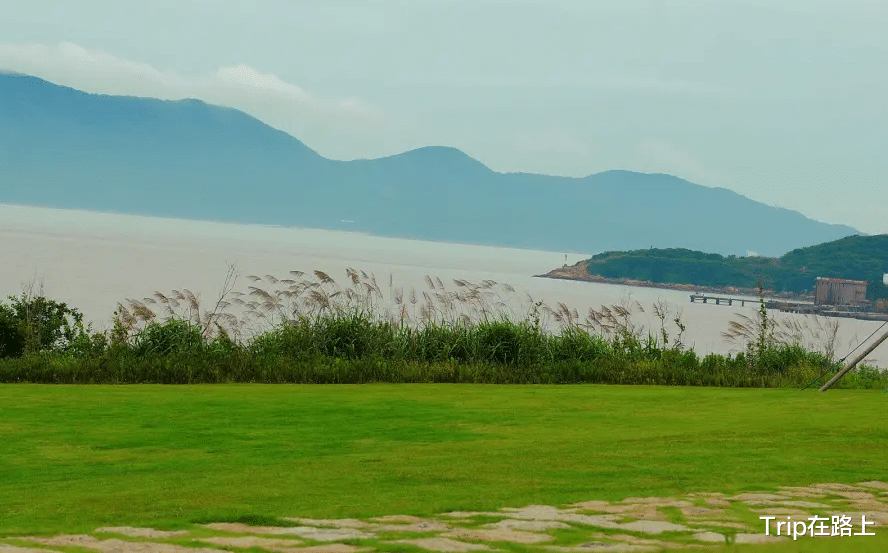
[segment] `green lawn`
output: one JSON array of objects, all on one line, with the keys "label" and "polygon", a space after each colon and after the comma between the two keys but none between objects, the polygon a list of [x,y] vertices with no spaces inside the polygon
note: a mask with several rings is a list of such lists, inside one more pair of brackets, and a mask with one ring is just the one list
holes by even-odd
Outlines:
[{"label": "green lawn", "polygon": [[[365,517],[392,514],[428,515],[453,510],[491,510],[535,504],[561,504],[596,499],[616,500],[630,496],[673,496],[695,491],[736,492],[828,482],[888,481],[888,395],[866,390],[811,391],[758,389],[592,386],[397,385],[333,386],[248,385],[166,386],[82,386],[0,385],[0,536],[88,531],[103,525],[180,525],[190,521],[248,516]],[[847,550],[852,541],[801,540],[793,551]],[[887,545],[888,530],[882,535],[853,541]]]}]

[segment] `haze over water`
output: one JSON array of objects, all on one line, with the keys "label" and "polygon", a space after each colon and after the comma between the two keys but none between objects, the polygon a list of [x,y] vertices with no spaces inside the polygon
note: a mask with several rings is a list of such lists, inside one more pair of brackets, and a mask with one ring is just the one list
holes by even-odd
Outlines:
[{"label": "haze over water", "polygon": [[[539,278],[532,277],[565,264],[565,252],[551,252],[385,238],[347,232],[202,222],[6,205],[0,203],[0,293],[1,297],[20,294],[23,284],[35,277],[43,282],[45,295],[80,309],[96,329],[110,328],[115,306],[127,298],[142,299],[158,291],[165,293],[186,288],[199,296],[205,309],[217,300],[229,263],[235,264],[240,275],[234,289],[244,291],[251,282],[246,275],[289,277],[289,271],[324,271],[345,287],[347,267],[374,273],[383,293],[389,298],[389,274],[395,288],[428,290],[425,275],[440,278],[447,290],[456,290],[453,278],[477,282],[487,279],[513,286],[517,292],[511,297],[513,313],[521,317],[527,313],[526,294],[555,308],[558,301],[578,310],[582,320],[589,309],[637,300],[646,312],[634,314],[633,321],[657,333],[659,325],[651,306],[662,298],[673,313],[679,313],[688,330],[683,341],[700,354],[738,352],[741,346],[726,342],[721,334],[740,313],[754,318],[758,305],[754,302],[745,307],[690,304],[687,292]],[[841,358],[881,326],[880,322],[841,319],[837,357]],[[867,358],[872,364],[888,367],[888,345],[883,344]],[[566,262],[571,265],[598,252],[568,256]],[[669,325],[670,336],[676,335],[675,325]],[[805,316],[778,314],[780,318]]]}]

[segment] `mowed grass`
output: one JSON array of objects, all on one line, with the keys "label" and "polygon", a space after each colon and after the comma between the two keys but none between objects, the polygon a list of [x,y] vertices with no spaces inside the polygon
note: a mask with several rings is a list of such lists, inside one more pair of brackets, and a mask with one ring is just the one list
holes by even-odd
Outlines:
[{"label": "mowed grass", "polygon": [[391,514],[427,515],[454,510],[490,510],[534,504],[560,504],[593,499],[616,500],[631,496],[671,496],[696,491],[736,492],[827,482],[888,481],[888,396],[869,390],[806,391],[774,389],[590,386],[382,385],[348,386],[254,385],[177,386],[80,386],[0,385],[0,535],[89,531],[104,525],[150,525],[168,527],[195,521],[230,519],[245,516],[367,517]]}]

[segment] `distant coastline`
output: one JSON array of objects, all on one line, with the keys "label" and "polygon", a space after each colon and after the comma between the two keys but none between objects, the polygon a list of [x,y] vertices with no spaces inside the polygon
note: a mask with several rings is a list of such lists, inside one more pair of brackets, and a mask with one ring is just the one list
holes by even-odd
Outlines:
[{"label": "distant coastline", "polygon": [[[692,284],[670,283],[661,283],[649,281],[624,278],[612,278],[589,274],[587,267],[587,262],[581,262],[574,265],[561,267],[544,274],[533,276],[539,278],[547,278],[582,281],[638,287],[653,288],[699,293],[754,297],[760,296],[757,288],[700,286]],[[765,298],[793,299],[799,301],[813,301],[813,294],[804,294],[784,291],[782,292],[766,289],[762,291]]]}]

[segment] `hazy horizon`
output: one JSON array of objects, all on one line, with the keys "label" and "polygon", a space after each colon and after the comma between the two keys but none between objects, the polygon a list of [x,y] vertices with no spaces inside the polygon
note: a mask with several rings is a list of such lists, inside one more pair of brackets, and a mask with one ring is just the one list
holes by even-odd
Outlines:
[{"label": "hazy horizon", "polygon": [[431,144],[458,148],[496,171],[582,176],[613,169],[671,174],[708,187],[723,187],[768,205],[796,210],[820,222],[847,224],[871,235],[888,232],[888,162],[880,149],[888,137],[888,111],[884,107],[888,76],[880,67],[888,66],[888,5],[864,1],[786,1],[777,6],[758,0],[736,0],[709,5],[683,0],[666,3],[639,0],[594,2],[525,0],[520,2],[447,0],[404,5],[392,1],[302,3],[270,0],[234,6],[162,1],[146,5],[91,0],[67,5],[38,1],[14,5],[0,23],[0,67],[91,92],[175,99],[191,97],[242,110],[294,136],[328,159],[381,158]]}]

